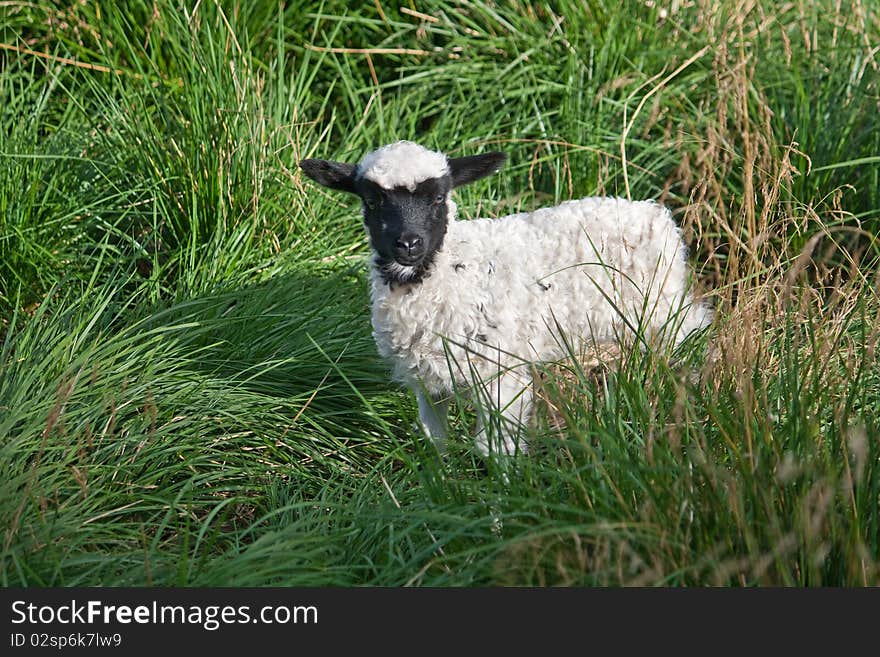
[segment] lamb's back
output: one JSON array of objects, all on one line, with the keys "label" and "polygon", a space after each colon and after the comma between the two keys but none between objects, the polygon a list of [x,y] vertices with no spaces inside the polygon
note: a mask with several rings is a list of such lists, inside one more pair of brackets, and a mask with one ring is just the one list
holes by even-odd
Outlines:
[{"label": "lamb's back", "polygon": [[661,286],[681,288],[685,277],[684,249],[679,232],[667,210],[654,202],[602,197],[591,197],[537,210],[493,219],[478,219],[451,223],[446,248],[450,256],[466,266],[471,277],[470,285],[484,289],[489,300],[483,300],[496,316],[507,316],[506,329],[519,331],[518,339],[531,339],[538,334],[545,335],[548,316],[567,330],[607,340],[617,331],[622,317],[609,306],[609,299],[616,304],[641,307],[644,294],[658,295]]}]

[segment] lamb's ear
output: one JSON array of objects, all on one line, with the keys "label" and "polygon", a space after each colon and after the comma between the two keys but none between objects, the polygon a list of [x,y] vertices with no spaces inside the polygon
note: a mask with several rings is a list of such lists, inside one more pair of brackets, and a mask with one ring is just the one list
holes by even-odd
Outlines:
[{"label": "lamb's ear", "polygon": [[306,175],[317,183],[330,188],[351,193],[356,193],[354,185],[355,165],[327,160],[315,159],[306,159],[299,162],[299,166]]},{"label": "lamb's ear", "polygon": [[474,181],[497,172],[505,162],[507,157],[505,153],[499,152],[492,152],[483,154],[449,159],[448,163],[454,188]]}]

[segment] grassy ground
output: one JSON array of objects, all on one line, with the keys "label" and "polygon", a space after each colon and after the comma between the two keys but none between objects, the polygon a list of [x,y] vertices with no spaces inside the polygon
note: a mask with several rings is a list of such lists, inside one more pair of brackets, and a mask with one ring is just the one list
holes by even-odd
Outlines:
[{"label": "grassy ground", "polygon": [[[880,15],[873,0],[801,2],[487,2],[349,3],[292,1],[285,3],[145,0],[122,3],[0,2],[0,451],[0,581],[4,585],[405,585],[560,584],[878,585],[880,579],[880,368],[877,364],[880,201]],[[681,221],[698,277],[718,311],[711,331],[686,345],[683,368],[661,354],[632,354],[598,369],[567,361],[547,369],[530,455],[514,462],[510,482],[468,452],[471,410],[459,406],[451,452],[441,457],[413,436],[414,401],[390,382],[370,337],[365,272],[366,243],[353,200],[331,195],[302,179],[295,162],[308,156],[356,160],[368,149],[403,137],[458,155],[505,149],[511,164],[497,176],[462,190],[458,201],[464,215],[497,215],[594,193],[660,198]]]}]

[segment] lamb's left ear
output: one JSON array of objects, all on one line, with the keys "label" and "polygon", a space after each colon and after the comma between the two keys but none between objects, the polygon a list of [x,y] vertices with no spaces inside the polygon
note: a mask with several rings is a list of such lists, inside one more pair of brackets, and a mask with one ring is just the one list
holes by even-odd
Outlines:
[{"label": "lamb's left ear", "polygon": [[307,159],[299,162],[299,166],[306,175],[317,183],[330,188],[351,193],[356,193],[354,185],[355,165],[327,160],[315,159]]},{"label": "lamb's left ear", "polygon": [[497,172],[505,162],[507,157],[505,153],[499,152],[492,152],[483,154],[449,159],[448,163],[454,188],[474,181]]}]

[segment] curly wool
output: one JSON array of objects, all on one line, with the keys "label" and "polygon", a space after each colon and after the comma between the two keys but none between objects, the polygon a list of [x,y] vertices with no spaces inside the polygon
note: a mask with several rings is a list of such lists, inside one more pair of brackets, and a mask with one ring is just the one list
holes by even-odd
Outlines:
[{"label": "curly wool", "polygon": [[708,324],[712,313],[706,305],[694,302],[688,289],[686,250],[669,210],[653,202],[596,197],[563,203],[559,206],[493,219],[455,220],[455,204],[449,199],[449,227],[442,249],[437,253],[429,276],[416,285],[388,286],[374,267],[371,275],[372,325],[379,352],[393,364],[395,378],[433,396],[447,395],[457,386],[473,384],[475,374],[482,381],[525,362],[555,360],[567,355],[561,333],[578,342],[605,342],[631,335],[636,326],[644,333],[677,343],[689,333]]},{"label": "curly wool", "polygon": [[357,167],[357,176],[367,179],[386,189],[392,189],[396,187],[404,187],[412,192],[420,182],[433,178],[440,178],[449,173],[446,154],[431,151],[413,142],[407,141],[400,141],[382,147],[366,155]]}]

